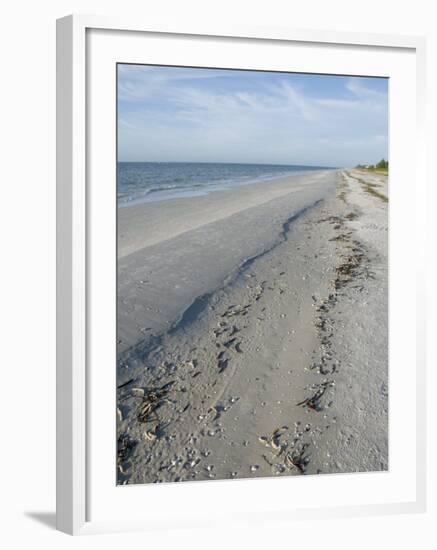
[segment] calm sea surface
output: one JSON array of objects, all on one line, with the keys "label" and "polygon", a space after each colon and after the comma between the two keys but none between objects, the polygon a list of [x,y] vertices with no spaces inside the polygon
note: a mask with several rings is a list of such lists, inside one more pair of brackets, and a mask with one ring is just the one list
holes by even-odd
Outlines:
[{"label": "calm sea surface", "polygon": [[253,164],[197,163],[122,162],[118,162],[118,175],[117,190],[118,206],[127,206],[141,202],[161,200],[171,198],[206,194],[213,191],[222,190],[235,185],[245,185],[261,181],[271,180],[300,172],[304,172],[325,168],[312,166],[273,165]]}]

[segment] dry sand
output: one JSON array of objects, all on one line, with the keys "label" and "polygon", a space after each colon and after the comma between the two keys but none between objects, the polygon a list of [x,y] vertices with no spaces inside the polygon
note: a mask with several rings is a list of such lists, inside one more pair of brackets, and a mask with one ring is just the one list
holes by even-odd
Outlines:
[{"label": "dry sand", "polygon": [[388,458],[387,213],[387,177],[355,171],[322,171],[197,197],[157,202],[119,209],[118,387],[118,483],[143,483],[187,480],[387,470]]}]

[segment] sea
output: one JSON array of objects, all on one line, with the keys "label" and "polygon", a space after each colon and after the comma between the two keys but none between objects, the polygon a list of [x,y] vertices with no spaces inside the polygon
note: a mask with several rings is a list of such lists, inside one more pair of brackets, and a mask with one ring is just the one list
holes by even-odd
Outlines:
[{"label": "sea", "polygon": [[268,181],[294,174],[323,169],[328,167],[313,166],[254,164],[218,163],[143,162],[118,162],[117,169],[117,199],[119,208],[144,202],[202,195],[240,185],[247,185],[263,181]]}]

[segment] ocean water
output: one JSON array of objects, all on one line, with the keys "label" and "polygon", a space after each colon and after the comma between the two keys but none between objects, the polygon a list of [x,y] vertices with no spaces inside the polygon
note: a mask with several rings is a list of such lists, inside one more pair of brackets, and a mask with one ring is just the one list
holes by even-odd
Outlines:
[{"label": "ocean water", "polygon": [[118,162],[117,192],[118,206],[122,207],[132,205],[140,202],[162,200],[173,198],[208,194],[213,191],[222,190],[237,185],[245,185],[261,181],[267,181],[293,174],[305,172],[324,168],[325,167],[281,165],[206,163],[123,162]]}]

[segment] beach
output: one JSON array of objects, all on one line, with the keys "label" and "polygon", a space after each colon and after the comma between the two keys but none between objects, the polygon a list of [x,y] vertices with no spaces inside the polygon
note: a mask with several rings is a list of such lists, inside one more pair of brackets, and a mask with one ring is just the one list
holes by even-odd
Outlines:
[{"label": "beach", "polygon": [[117,414],[118,451],[117,478],[120,484],[377,471],[388,470],[388,177],[360,170],[316,170],[204,194],[146,202],[118,209]]}]

